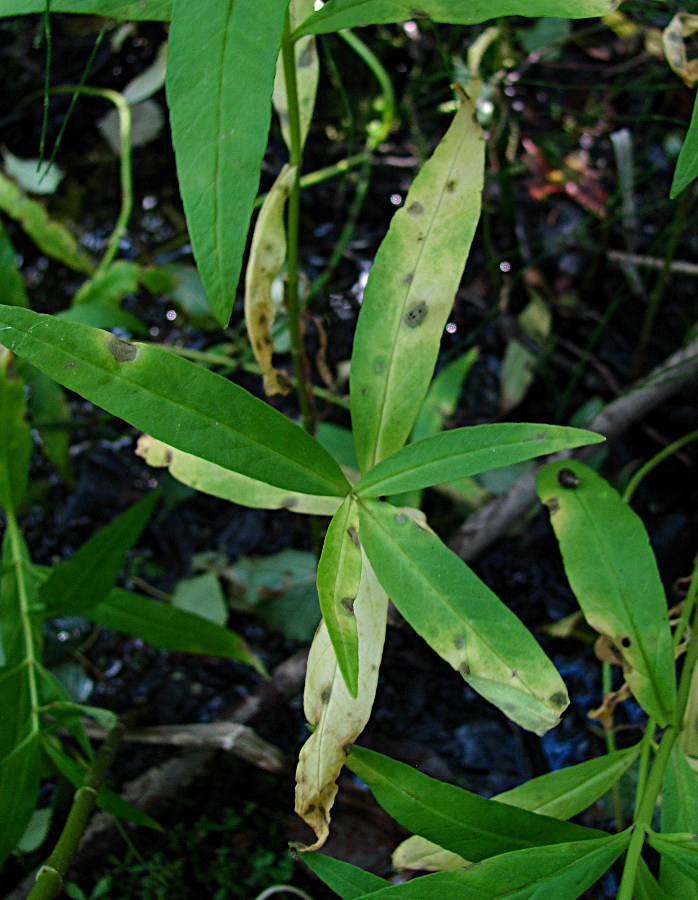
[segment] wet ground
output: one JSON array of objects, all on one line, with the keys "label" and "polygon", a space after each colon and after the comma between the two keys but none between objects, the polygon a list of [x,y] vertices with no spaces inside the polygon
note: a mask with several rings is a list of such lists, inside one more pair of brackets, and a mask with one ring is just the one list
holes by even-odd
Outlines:
[{"label": "wet ground", "polygon": [[[627,39],[594,25],[577,28],[558,54],[537,61],[522,47],[527,24],[519,20],[483,64],[489,74],[504,69],[493,98],[484,216],[444,340],[440,365],[476,345],[480,351],[450,424],[460,426],[501,418],[502,361],[534,286],[553,314],[552,338],[536,345],[535,379],[522,402],[508,415],[513,421],[566,421],[587,402],[609,402],[632,380],[642,319],[658,270],[643,268],[630,277],[608,256],[612,249],[662,258],[677,205],[667,201],[673,163],[671,137],[683,134],[693,97],[660,61],[647,56],[638,37]],[[539,637],[568,684],[573,703],[559,728],[540,740],[516,728],[473,693],[398,617],[392,614],[374,714],[361,742],[488,796],[554,768],[582,761],[604,751],[602,730],[586,713],[601,701],[600,668],[591,644],[577,638],[551,639],[540,630],[576,610],[547,520],[541,512],[474,563],[473,568]],[[213,550],[230,560],[312,548],[312,534],[302,517],[248,510],[182,490],[134,455],[136,433],[73,396],[69,484],[39,453],[33,464],[33,501],[21,522],[36,562],[44,564],[71,554],[86,538],[159,482],[164,485],[165,501],[128,561],[127,584],[171,593],[179,579],[193,575],[193,556]],[[107,896],[189,898],[208,890],[211,896],[252,898],[268,884],[290,878],[318,899],[332,894],[304,874],[292,875],[285,857],[285,842],[310,837],[292,813],[292,776],[272,776],[220,753],[185,793],[159,810],[163,824],[184,823],[144,871],[132,856]],[[400,111],[389,141],[377,151],[367,199],[341,264],[312,307],[329,337],[328,362],[335,376],[349,356],[363,278],[392,213],[406,195],[416,164],[428,155],[449,122],[437,109],[445,99],[472,31],[425,28],[421,34],[393,27],[363,33],[394,79]],[[76,688],[91,691],[88,702],[107,706],[143,725],[206,722],[237,708],[260,686],[257,676],[234,662],[172,654],[110,632],[93,633],[83,622],[58,622],[56,634],[72,634],[84,664]],[[104,106],[81,100],[58,157],[67,181],[48,207],[75,227],[86,246],[96,251],[113,225],[118,206],[117,164],[94,126]],[[634,506],[647,524],[671,605],[680,600],[674,584],[689,573],[698,529],[696,450],[691,445],[654,471],[637,493]],[[134,212],[122,255],[143,262],[190,261],[167,133],[134,152]],[[327,38],[322,60],[334,91],[324,92],[308,145],[307,170],[317,169],[360,148],[375,89],[373,80],[338,40]],[[8,148],[17,156],[35,156],[40,132],[43,51],[33,49],[38,26],[34,18],[2,23],[0,53],[13,89],[0,97],[0,126]],[[400,833],[349,775],[344,774],[328,851],[384,875]],[[696,426],[695,391],[683,391],[609,445],[601,471],[619,487],[637,464]],[[312,279],[326,265],[355,190],[354,174],[304,195],[303,267]],[[698,318],[694,275],[673,274],[638,371],[645,374],[683,344]],[[123,305],[142,319],[153,339],[206,350],[225,338],[193,321],[167,296],[127,296]],[[118,89],[152,61],[165,35],[160,25],[138,25],[117,48],[105,39],[88,82]],[[14,224],[8,222],[36,310],[55,311],[68,305],[80,277],[40,255]],[[78,81],[99,23],[56,16],[53,30],[55,83]],[[306,734],[299,693],[253,726],[260,735],[293,758]],[[247,613],[233,612],[230,625],[243,634],[271,671],[301,647]],[[624,228],[611,133],[626,126],[632,130],[636,208],[632,240]],[[117,781],[131,779],[169,754],[125,744],[113,769]],[[447,540],[462,522],[463,509],[430,492],[424,506],[437,531]],[[680,261],[696,259],[696,211],[690,206],[675,255]],[[619,712],[619,745],[638,739],[642,718],[630,702]],[[285,158],[276,134],[262,172],[265,188]],[[56,135],[68,101],[55,100],[49,121],[48,145]],[[71,642],[47,637],[47,651],[74,662]],[[348,425],[342,408],[319,401],[321,419]],[[582,821],[609,828],[610,812],[600,803]],[[616,896],[612,875],[587,894],[599,900]],[[141,854],[158,843],[142,830],[130,837]],[[104,873],[92,868],[80,873],[85,890]],[[258,378],[239,372],[235,379],[259,394]],[[310,355],[319,347],[319,331],[308,324]],[[562,167],[574,189],[561,190],[555,171]],[[243,311],[237,304],[231,325],[237,335]],[[670,16],[663,8],[649,24],[664,25]],[[13,865],[6,882],[22,873]]]}]

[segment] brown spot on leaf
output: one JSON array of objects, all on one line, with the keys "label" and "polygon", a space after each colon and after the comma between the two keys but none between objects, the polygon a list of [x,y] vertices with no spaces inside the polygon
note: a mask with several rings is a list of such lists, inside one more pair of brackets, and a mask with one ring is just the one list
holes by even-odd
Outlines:
[{"label": "brown spot on leaf", "polygon": [[320,697],[322,704],[328,704],[331,696],[331,686],[327,685],[322,691]]},{"label": "brown spot on leaf", "polygon": [[549,701],[556,706],[566,706],[568,701],[565,693],[561,691],[557,692],[550,696]]},{"label": "brown spot on leaf", "polygon": [[573,489],[580,485],[579,477],[570,469],[564,468],[558,471],[557,478],[559,484],[568,489]]},{"label": "brown spot on leaf", "polygon": [[464,662],[459,665],[458,670],[462,675],[469,675],[471,671],[469,664],[466,662]]},{"label": "brown spot on leaf", "polygon": [[403,281],[404,284],[409,285],[412,281],[414,276],[414,272],[409,272],[404,276]]},{"label": "brown spot on leaf", "polygon": [[131,342],[120,339],[113,335],[110,335],[107,341],[109,351],[118,363],[130,362],[135,360],[139,351],[137,347]]},{"label": "brown spot on leaf", "polygon": [[358,534],[356,529],[354,526],[350,526],[347,530],[348,535],[355,547],[360,548],[360,543]]},{"label": "brown spot on leaf", "polygon": [[456,635],[453,640],[453,643],[456,650],[462,650],[465,646],[466,641],[464,635]]},{"label": "brown spot on leaf", "polygon": [[557,497],[553,496],[544,501],[550,512],[551,516],[558,512],[560,507],[559,501]]},{"label": "brown spot on leaf", "polygon": [[412,203],[406,208],[406,212],[410,215],[417,216],[424,214],[424,208],[422,204],[416,201]]},{"label": "brown spot on leaf", "polygon": [[348,756],[352,749],[353,745],[354,744],[350,742],[343,745],[342,749],[345,756]]},{"label": "brown spot on leaf", "polygon": [[405,324],[410,328],[415,328],[421,325],[425,319],[428,313],[428,305],[423,301],[419,301],[408,310],[404,317]]},{"label": "brown spot on leaf", "polygon": [[341,605],[346,613],[350,616],[354,616],[354,606],[355,598],[351,597],[343,597],[341,600]]},{"label": "brown spot on leaf", "polygon": [[456,190],[457,183],[455,179],[449,179],[449,180],[446,184],[446,191],[450,193],[452,193]]}]

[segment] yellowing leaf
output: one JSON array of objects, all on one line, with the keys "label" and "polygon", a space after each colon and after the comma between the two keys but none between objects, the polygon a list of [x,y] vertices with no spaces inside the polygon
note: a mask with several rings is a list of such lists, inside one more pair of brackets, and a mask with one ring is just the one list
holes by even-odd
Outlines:
[{"label": "yellowing leaf", "polygon": [[181,482],[199,491],[248,507],[270,509],[287,509],[297,513],[321,515],[333,515],[342,503],[341,498],[288,491],[224,468],[194,455],[180,451],[148,435],[142,435],[138,441],[136,453],[153,467],[167,467],[171,475]]},{"label": "yellowing leaf", "polygon": [[330,812],[337,792],[336,780],[353,743],[363,730],[370,715],[374,699],[385,634],[388,596],[380,585],[366,557],[362,553],[362,569],[360,585],[354,606],[359,642],[358,694],[354,699],[348,691],[338,665],[325,623],[321,623],[310,650],[304,697],[305,715],[315,730],[301,750],[296,776],[296,811],[316,833],[317,839],[313,845],[304,849],[314,850],[323,845],[329,833]]},{"label": "yellowing leaf", "polygon": [[282,269],[286,254],[286,239],[284,223],[284,208],[295,178],[297,166],[285,165],[268,194],[260,211],[254,231],[246,275],[245,292],[245,319],[253,353],[262,370],[265,390],[268,396],[289,393],[290,387],[286,382],[285,376],[272,366],[272,356],[274,344],[270,331],[277,310],[271,294],[272,283]]},{"label": "yellowing leaf", "polygon": [[698,81],[698,59],[688,60],[686,49],[685,40],[698,30],[698,15],[679,11],[673,18],[662,34],[662,43],[666,60],[670,67],[685,83],[689,88],[693,88]]},{"label": "yellowing leaf", "polygon": [[479,217],[484,167],[484,141],[481,128],[473,120],[473,104],[465,97],[444,138],[415,180],[403,207],[396,213],[371,269],[357,326],[351,369],[352,418],[358,459],[363,473],[403,446],[410,433],[427,390],[443,334]]},{"label": "yellowing leaf", "polygon": [[[319,62],[315,37],[311,35],[298,39],[294,45],[297,90],[300,120],[301,147],[305,143],[313,113],[319,76]],[[287,94],[284,77],[281,53],[277,59],[276,73],[272,101],[279,118],[284,141],[290,150],[290,137]],[[292,30],[296,28],[314,12],[314,0],[291,0],[289,11]]]}]

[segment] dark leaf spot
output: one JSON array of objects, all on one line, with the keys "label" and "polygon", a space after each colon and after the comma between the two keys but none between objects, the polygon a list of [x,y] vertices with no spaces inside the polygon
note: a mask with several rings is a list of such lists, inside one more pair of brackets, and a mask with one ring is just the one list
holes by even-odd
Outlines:
[{"label": "dark leaf spot", "polygon": [[545,505],[548,507],[551,516],[558,512],[560,507],[558,498],[554,496],[545,501]]},{"label": "dark leaf spot", "polygon": [[455,179],[450,179],[446,184],[446,191],[452,194],[455,190],[457,183]]},{"label": "dark leaf spot", "polygon": [[322,691],[320,697],[322,703],[327,704],[331,696],[331,686],[326,686]]},{"label": "dark leaf spot", "polygon": [[460,674],[464,675],[469,675],[471,671],[468,662],[464,662],[459,665],[458,670]]},{"label": "dark leaf spot", "polygon": [[563,692],[557,692],[549,697],[550,702],[556,706],[562,707],[567,705],[568,700],[566,694]]},{"label": "dark leaf spot", "polygon": [[341,604],[346,613],[350,616],[354,616],[354,606],[355,598],[351,597],[345,597],[341,599]]},{"label": "dark leaf spot", "polygon": [[424,214],[424,208],[420,202],[414,201],[410,206],[406,208],[406,212],[411,215],[416,216]]},{"label": "dark leaf spot", "polygon": [[352,749],[353,745],[352,743],[348,743],[344,745],[342,749],[346,757],[347,756],[348,756]]},{"label": "dark leaf spot", "polygon": [[425,319],[428,313],[428,309],[427,304],[423,301],[419,301],[407,311],[404,317],[405,324],[410,328],[415,328],[421,325]]},{"label": "dark leaf spot", "polygon": [[565,468],[559,470],[557,477],[558,482],[564,487],[569,489],[573,489],[580,485],[580,481],[578,477],[571,469]]},{"label": "dark leaf spot", "polygon": [[466,643],[464,635],[456,635],[453,640],[453,642],[455,649],[460,650],[464,648]]},{"label": "dark leaf spot", "polygon": [[622,647],[628,649],[631,645],[631,640],[629,637],[625,636],[621,638],[620,643]]},{"label": "dark leaf spot", "polygon": [[403,279],[403,283],[407,285],[408,285],[412,282],[414,275],[414,273],[410,272],[405,275]]},{"label": "dark leaf spot", "polygon": [[347,533],[351,540],[354,545],[358,548],[360,548],[360,543],[357,531],[354,526],[351,526],[347,529]]}]

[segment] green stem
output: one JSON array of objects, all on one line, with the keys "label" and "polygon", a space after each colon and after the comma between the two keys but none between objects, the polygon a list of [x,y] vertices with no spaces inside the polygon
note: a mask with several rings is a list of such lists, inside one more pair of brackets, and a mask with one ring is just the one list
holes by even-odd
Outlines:
[{"label": "green stem", "polygon": [[626,487],[622,498],[624,502],[629,503],[638,486],[645,476],[665,459],[677,451],[682,447],[698,438],[698,429],[681,437],[664,448],[644,464],[629,481]]},{"label": "green stem", "polygon": [[[367,151],[363,151],[341,160],[334,164],[304,175],[299,180],[300,189],[313,186],[343,174],[351,169],[371,160],[371,154]],[[257,196],[253,205],[253,209],[260,209],[269,193],[262,193]]]},{"label": "green stem", "polygon": [[304,428],[313,435],[316,427],[313,401],[307,362],[301,334],[298,263],[298,247],[300,212],[300,173],[302,165],[302,145],[300,129],[300,116],[297,87],[294,46],[291,36],[290,16],[287,9],[285,19],[281,50],[288,108],[290,145],[290,165],[296,166],[296,174],[287,205],[287,267],[286,302],[289,319],[292,361],[296,379],[299,404]]},{"label": "green stem", "polygon": [[693,197],[693,183],[681,193],[671,225],[669,240],[664,260],[664,264],[656,283],[650,295],[638,342],[630,369],[629,380],[634,381],[639,375],[656,316],[664,296],[667,279],[670,273],[671,264],[675,256],[678,244]]},{"label": "green stem", "polygon": [[123,95],[114,90],[75,85],[69,85],[51,89],[51,93],[66,93],[83,94],[108,100],[116,106],[119,115],[120,131],[120,163],[121,207],[117,221],[108,242],[107,247],[93,277],[97,277],[107,269],[114,259],[119,249],[119,242],[124,235],[132,212],[133,201],[131,151],[131,110]]},{"label": "green stem", "polygon": [[693,615],[696,605],[696,600],[698,593],[698,554],[694,561],[694,566],[689,587],[684,602],[682,611],[678,622],[674,632],[674,646],[677,647],[681,642],[688,628],[688,624]]},{"label": "green stem", "polygon": [[[611,789],[611,793],[616,829],[619,832],[624,829],[624,821],[621,794],[619,784],[616,780]],[[602,688],[604,695],[612,691],[611,674],[611,665],[607,662],[602,662]],[[613,727],[604,728],[604,734],[607,753],[613,753],[617,748],[615,734]]]},{"label": "green stem", "polygon": [[125,729],[123,723],[118,723],[109,733],[87,772],[83,784],[75,793],[73,802],[62,832],[55,847],[45,864],[41,866],[35,883],[28,896],[28,900],[53,900],[61,889],[65,875],[75,854],[89,817],[95,805],[98,791],[104,780],[108,769],[113,759]]}]

